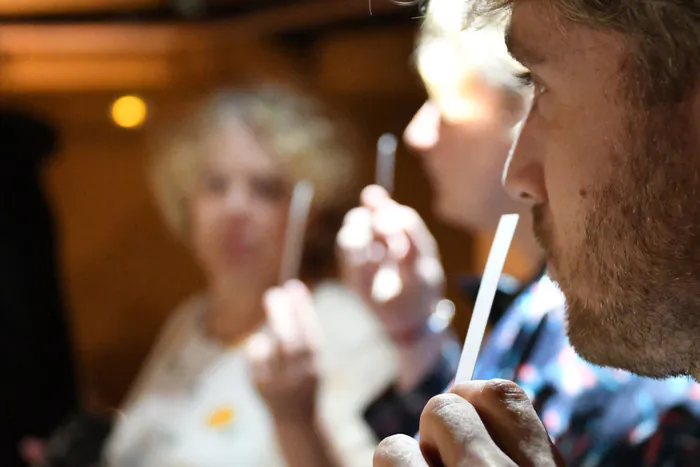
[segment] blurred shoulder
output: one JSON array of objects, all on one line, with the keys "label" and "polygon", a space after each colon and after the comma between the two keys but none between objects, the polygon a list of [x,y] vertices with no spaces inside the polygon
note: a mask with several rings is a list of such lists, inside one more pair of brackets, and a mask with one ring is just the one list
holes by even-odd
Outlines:
[{"label": "blurred shoulder", "polygon": [[376,441],[369,426],[363,420],[362,413],[371,402],[394,381],[397,372],[396,351],[375,315],[356,294],[336,281],[325,281],[313,289],[316,309],[324,335],[324,342],[321,364],[325,377],[320,402],[324,419],[348,466],[370,465]]},{"label": "blurred shoulder", "polygon": [[321,325],[326,333],[334,334],[334,330],[345,335],[355,336],[355,342],[362,337],[371,337],[385,339],[382,327],[376,317],[355,293],[337,281],[328,280],[321,283],[313,290],[314,301]]},{"label": "blurred shoulder", "polygon": [[356,294],[346,287],[340,282],[336,280],[326,280],[319,283],[313,290],[313,296],[317,307],[324,310],[328,307],[337,307],[341,306],[356,309],[365,308],[365,306]]},{"label": "blurred shoulder", "polygon": [[325,336],[325,347],[328,352],[335,353],[352,354],[356,359],[363,355],[382,355],[386,359],[393,361],[394,348],[384,331],[378,319],[374,314],[355,293],[337,281],[328,280],[318,285],[313,292],[318,317]]},{"label": "blurred shoulder", "polygon": [[183,331],[196,329],[207,306],[207,298],[205,294],[201,293],[189,297],[185,299],[176,306],[167,319],[162,327],[159,335],[159,339],[167,336],[171,334],[178,334]]}]

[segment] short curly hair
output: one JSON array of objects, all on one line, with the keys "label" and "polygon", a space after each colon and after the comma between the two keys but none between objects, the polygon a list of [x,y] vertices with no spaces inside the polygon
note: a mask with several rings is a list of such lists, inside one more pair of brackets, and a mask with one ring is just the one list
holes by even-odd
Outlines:
[{"label": "short curly hair", "polygon": [[[563,19],[600,28],[613,30],[632,39],[633,49],[630,59],[631,71],[635,77],[632,91],[648,104],[677,102],[683,99],[696,82],[700,67],[700,0],[548,0]],[[468,8],[466,17],[467,25],[472,25],[481,20],[508,13],[511,6],[521,0],[466,0]]]},{"label": "short curly hair", "polygon": [[281,165],[288,179],[290,192],[295,181],[307,180],[313,183],[315,192],[312,209],[313,224],[309,226],[302,275],[310,277],[322,272],[328,274],[333,265],[333,245],[336,232],[348,207],[356,201],[355,171],[356,137],[347,124],[331,114],[318,100],[304,93],[282,85],[270,84],[246,89],[221,90],[199,102],[194,111],[166,133],[152,161],[151,174],[157,202],[168,225],[176,236],[189,243],[190,229],[189,199],[196,185],[196,178],[204,161],[204,148],[210,138],[233,120],[239,122],[254,134],[268,151]]}]

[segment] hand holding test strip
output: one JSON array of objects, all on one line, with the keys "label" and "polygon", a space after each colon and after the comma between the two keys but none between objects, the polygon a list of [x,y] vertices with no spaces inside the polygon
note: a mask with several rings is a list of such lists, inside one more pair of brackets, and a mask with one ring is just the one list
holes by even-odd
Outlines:
[{"label": "hand holding test strip", "polygon": [[[397,143],[397,139],[393,134],[385,133],[378,140],[377,147],[376,170],[376,184],[384,188],[389,195],[392,195],[394,186],[395,162]],[[395,262],[387,259],[382,264],[376,274],[372,286],[372,299],[379,303],[384,303],[399,295],[403,287],[398,266]]]},{"label": "hand holding test strip", "polygon": [[298,280],[303,252],[305,233],[314,193],[313,185],[306,181],[300,181],[295,185],[290,204],[278,286],[266,291],[263,304],[267,314],[267,329],[254,335],[249,341],[247,350],[252,376],[258,390],[270,410],[276,417],[302,419],[315,410],[316,395],[318,387],[318,370],[316,366],[316,355],[320,345],[321,335],[320,327],[315,314],[311,294],[304,284]]},{"label": "hand holding test strip", "polygon": [[292,279],[298,278],[303,253],[305,234],[314,193],[314,187],[309,181],[298,181],[294,188],[290,205],[285,236],[283,254],[280,270],[280,278],[279,283],[283,284]]},{"label": "hand holding test strip", "polygon": [[[377,149],[376,185],[367,186],[362,192],[360,205],[347,213],[337,239],[338,250],[340,257],[341,273],[344,283],[356,293],[378,317],[386,332],[400,349],[408,352],[431,332],[437,333],[442,321],[430,320],[444,296],[444,275],[439,255],[437,243],[417,211],[393,201],[390,191],[394,184],[395,153],[397,141],[395,137],[387,134],[379,138]],[[424,366],[429,366],[434,359],[430,352],[422,352],[417,360],[412,356],[410,363],[411,370],[401,374],[401,385],[411,386],[413,377],[419,377]],[[437,344],[431,351],[440,352]]]},{"label": "hand holding test strip", "polygon": [[[464,383],[472,380],[483,339],[495,296],[508,252],[510,248],[519,219],[519,214],[509,214],[501,217],[489,255],[473,311],[465,341],[462,351],[453,385]],[[451,388],[447,387],[445,392]],[[416,434],[416,439],[420,438]]]}]

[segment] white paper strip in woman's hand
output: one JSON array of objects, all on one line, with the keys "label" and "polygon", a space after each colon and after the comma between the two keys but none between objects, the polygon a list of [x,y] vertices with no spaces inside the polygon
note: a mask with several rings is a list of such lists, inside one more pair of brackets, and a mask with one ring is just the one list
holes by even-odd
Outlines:
[{"label": "white paper strip in woman's hand", "polygon": [[314,187],[310,182],[302,180],[296,183],[290,203],[289,212],[285,236],[283,255],[280,270],[279,284],[283,285],[289,280],[298,278],[300,270],[304,246],[305,236],[309,215],[314,194]]}]

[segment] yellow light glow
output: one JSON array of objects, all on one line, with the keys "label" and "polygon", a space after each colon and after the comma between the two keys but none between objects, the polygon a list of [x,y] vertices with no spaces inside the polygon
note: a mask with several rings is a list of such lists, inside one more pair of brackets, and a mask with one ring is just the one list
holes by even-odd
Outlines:
[{"label": "yellow light glow", "polygon": [[136,128],[142,125],[146,119],[148,111],[146,103],[140,98],[136,96],[122,96],[113,103],[111,111],[112,118],[115,124],[123,128]]}]

